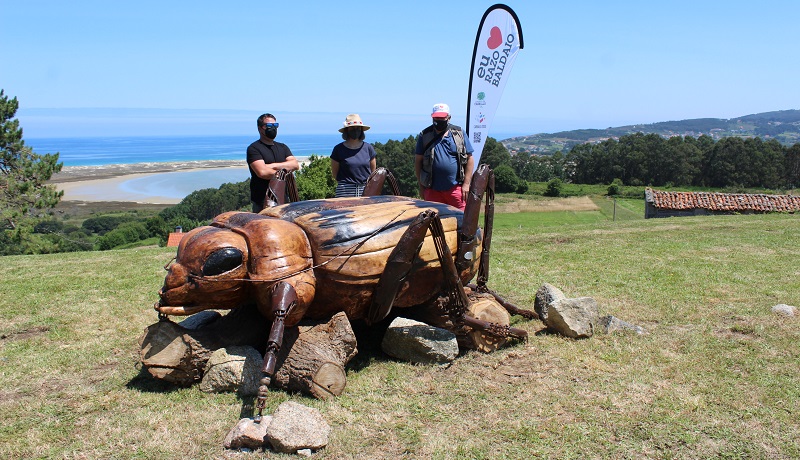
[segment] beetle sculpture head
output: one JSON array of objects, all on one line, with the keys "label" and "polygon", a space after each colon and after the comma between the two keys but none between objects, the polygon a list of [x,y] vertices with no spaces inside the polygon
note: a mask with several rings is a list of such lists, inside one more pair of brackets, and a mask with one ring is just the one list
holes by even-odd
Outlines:
[{"label": "beetle sculpture head", "polygon": [[228,229],[207,226],[197,228],[187,233],[179,245],[175,261],[167,267],[168,272],[163,286],[159,292],[160,301],[154,307],[159,313],[167,315],[189,315],[208,309],[229,309],[237,307],[247,298],[248,292],[247,284],[249,253],[246,239],[241,235]]}]

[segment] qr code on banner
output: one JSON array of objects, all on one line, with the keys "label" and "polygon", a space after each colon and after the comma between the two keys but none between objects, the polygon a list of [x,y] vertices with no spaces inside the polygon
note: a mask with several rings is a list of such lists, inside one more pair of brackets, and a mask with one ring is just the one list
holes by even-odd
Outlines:
[{"label": "qr code on banner", "polygon": [[479,131],[477,131],[473,133],[473,138],[472,143],[481,143],[482,135],[483,134]]}]

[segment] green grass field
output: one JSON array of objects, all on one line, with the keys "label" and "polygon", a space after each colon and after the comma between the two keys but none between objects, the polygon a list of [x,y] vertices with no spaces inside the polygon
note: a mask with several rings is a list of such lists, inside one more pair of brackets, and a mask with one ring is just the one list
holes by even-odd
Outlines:
[{"label": "green grass field", "polygon": [[[544,333],[542,323],[514,318],[515,325],[529,331],[530,339],[489,354],[468,352],[446,367],[412,365],[391,360],[377,351],[377,341],[360,341],[359,365],[349,370],[345,393],[330,402],[275,391],[268,401],[269,412],[287,399],[318,408],[333,428],[330,444],[314,458],[800,458],[800,317],[782,318],[769,311],[774,304],[800,305],[800,217],[792,214],[719,216],[643,220],[642,200],[617,200],[615,221],[613,200],[597,198],[598,211],[497,214],[489,285],[518,305],[532,309],[536,290],[545,282],[558,286],[568,297],[595,297],[602,312],[647,328],[648,334],[599,335],[578,341]],[[291,458],[270,453],[237,454],[222,450],[222,440],[249,404],[233,394],[204,394],[195,387],[178,388],[152,380],[138,368],[138,338],[145,327],[158,320],[152,306],[174,248],[138,248],[103,252],[3,257],[0,269],[0,458]]]}]

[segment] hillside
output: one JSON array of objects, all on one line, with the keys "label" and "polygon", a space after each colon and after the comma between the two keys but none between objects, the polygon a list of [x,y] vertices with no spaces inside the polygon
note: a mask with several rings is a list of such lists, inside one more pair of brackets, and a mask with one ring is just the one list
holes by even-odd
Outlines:
[{"label": "hillside", "polygon": [[744,137],[759,137],[763,139],[775,139],[785,145],[792,145],[800,141],[800,110],[784,110],[748,115],[732,119],[705,118],[632,125],[603,129],[585,129],[559,132],[550,134],[546,133],[510,138],[500,142],[513,153],[520,152],[528,152],[538,154],[551,154],[557,151],[567,152],[575,145],[588,142],[594,143],[616,138],[638,132],[658,134],[665,137],[680,136],[689,136],[698,137],[706,134],[716,140],[725,137],[737,136]]},{"label": "hillside", "polygon": [[[545,282],[562,289],[566,296],[595,298],[600,312],[645,328],[648,334],[620,331],[575,341],[546,331],[543,322],[515,316],[512,324],[529,332],[529,338],[488,354],[468,350],[447,366],[412,364],[389,357],[380,350],[386,320],[371,326],[354,321],[359,352],[346,368],[347,385],[341,396],[321,401],[271,388],[267,401],[268,415],[287,399],[317,409],[331,427],[329,446],[313,455],[312,459],[383,458],[481,459],[486,458],[739,458],[800,459],[800,372],[800,320],[776,314],[770,307],[780,304],[797,305],[800,298],[798,215],[775,214],[642,219],[621,220],[618,206],[615,220],[593,218],[599,211],[564,211],[495,215],[489,286],[521,307],[532,308],[538,288]],[[162,267],[175,256],[174,247],[3,257],[0,266],[0,366],[0,458],[230,459],[302,458],[265,452],[223,451],[223,438],[241,417],[251,416],[255,399],[232,392],[205,393],[196,386],[185,388],[155,380],[140,365],[139,338],[147,326],[160,320],[152,306],[166,275]]]}]

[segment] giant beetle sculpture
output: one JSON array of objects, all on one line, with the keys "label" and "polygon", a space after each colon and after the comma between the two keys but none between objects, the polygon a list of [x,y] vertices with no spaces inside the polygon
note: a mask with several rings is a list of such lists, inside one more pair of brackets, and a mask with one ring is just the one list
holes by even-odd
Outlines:
[{"label": "giant beetle sculpture", "polygon": [[[264,209],[261,213],[229,212],[217,216],[211,224],[188,232],[179,245],[175,261],[170,265],[155,308],[161,315],[189,315],[208,309],[232,309],[254,300],[260,312],[271,321],[258,399],[256,420],[260,420],[282,342],[284,328],[294,326],[303,318],[323,319],[344,311],[351,320],[363,319],[372,324],[386,318],[392,308],[429,304],[442,295],[446,298],[446,312],[455,327],[465,327],[499,338],[527,338],[525,330],[472,318],[468,313],[469,300],[464,285],[477,275],[477,284],[472,290],[491,294],[511,313],[534,319],[535,313],[515,307],[487,288],[494,193],[494,175],[486,165],[481,165],[474,175],[465,212],[444,204],[397,196],[371,196],[294,202]],[[366,194],[380,193],[384,178],[379,175],[368,183]],[[484,233],[478,226],[483,194],[487,193]],[[272,197],[283,197],[282,189]]]}]

